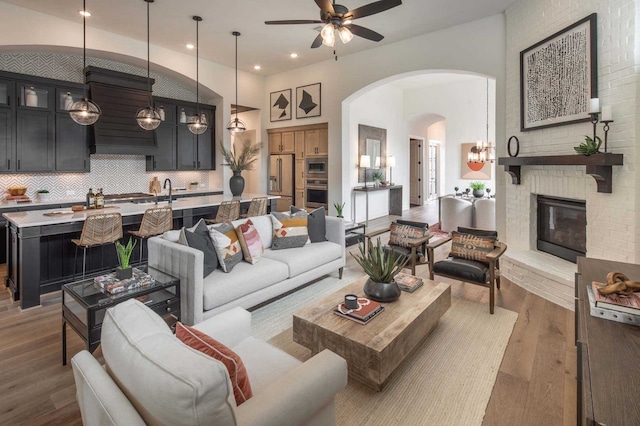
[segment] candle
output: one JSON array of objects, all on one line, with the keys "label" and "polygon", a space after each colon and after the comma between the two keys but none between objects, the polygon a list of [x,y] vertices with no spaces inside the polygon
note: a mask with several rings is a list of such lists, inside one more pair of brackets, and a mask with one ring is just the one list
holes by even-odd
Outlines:
[{"label": "candle", "polygon": [[601,116],[602,121],[612,121],[612,107],[610,106],[603,106],[602,109],[602,118]]},{"label": "candle", "polygon": [[589,109],[589,113],[596,113],[600,112],[600,107],[599,98],[591,98],[590,100]]}]

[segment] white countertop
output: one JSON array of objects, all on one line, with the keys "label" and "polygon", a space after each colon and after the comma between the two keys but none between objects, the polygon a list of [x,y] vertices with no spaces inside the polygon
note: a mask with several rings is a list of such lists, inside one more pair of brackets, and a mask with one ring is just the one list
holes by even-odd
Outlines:
[{"label": "white countertop", "polygon": [[[51,225],[83,221],[87,218],[87,212],[79,212],[71,214],[61,214],[54,216],[45,216],[44,213],[59,212],[71,212],[71,207],[62,209],[58,208],[42,210],[2,213],[2,216],[19,228]],[[173,210],[180,210],[189,209],[219,205],[222,201],[238,199],[242,202],[248,202],[253,198],[266,196],[270,199],[280,198],[279,196],[260,194],[245,193],[240,197],[234,197],[231,195],[217,195],[186,197],[174,200],[171,206]],[[102,210],[106,213],[113,212],[119,212],[122,216],[141,215],[149,208],[156,207],[154,202],[136,204],[129,202],[122,203],[111,203],[106,206],[115,208],[109,208]],[[160,201],[157,206],[164,206],[169,203],[166,201]],[[91,209],[89,215],[96,211]]]},{"label": "white countertop", "polygon": [[[36,198],[30,202],[26,202],[19,203],[15,201],[0,201],[0,212],[6,209],[25,208],[50,205],[68,204],[72,203],[85,205],[86,199],[83,197],[71,197],[69,198],[52,198],[45,201],[42,201]],[[214,192],[222,192],[222,189],[199,189],[197,190],[173,189],[173,196],[181,196],[195,194],[202,194]],[[168,196],[168,190],[164,190],[158,195],[163,196]],[[155,195],[151,193],[148,193],[150,198]],[[107,202],[111,203],[111,199]]]}]

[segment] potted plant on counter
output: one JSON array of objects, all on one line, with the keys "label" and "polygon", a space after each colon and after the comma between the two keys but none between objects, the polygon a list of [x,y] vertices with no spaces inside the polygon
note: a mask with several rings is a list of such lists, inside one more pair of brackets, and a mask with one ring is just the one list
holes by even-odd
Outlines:
[{"label": "potted plant on counter", "polygon": [[118,255],[120,265],[116,269],[116,277],[121,280],[127,279],[132,277],[132,267],[129,262],[134,248],[137,242],[137,240],[130,238],[126,246],[117,241],[115,243]]},{"label": "potted plant on counter", "polygon": [[364,244],[359,244],[360,255],[351,254],[364,271],[369,277],[365,284],[363,289],[365,294],[371,299],[380,302],[391,302],[396,300],[400,297],[401,291],[399,287],[394,281],[394,276],[399,273],[408,262],[408,257],[393,250],[390,250],[381,245],[379,237],[375,245],[370,243],[367,249],[364,248]]},{"label": "potted plant on counter", "polygon": [[229,185],[233,196],[240,196],[244,190],[245,182],[241,174],[242,170],[250,170],[253,168],[253,164],[257,159],[259,153],[262,146],[262,142],[258,142],[253,145],[249,139],[242,142],[242,147],[239,151],[234,149],[232,144],[231,149],[227,150],[221,140],[220,147],[225,163],[224,165],[228,165],[231,169],[234,175],[230,178]]},{"label": "potted plant on counter", "polygon": [[473,196],[477,198],[481,198],[485,195],[484,194],[485,183],[481,182],[473,182],[469,185],[473,191]]},{"label": "potted plant on counter", "polygon": [[44,189],[41,189],[36,192],[38,200],[41,201],[47,201],[50,197],[50,193],[48,190]]}]

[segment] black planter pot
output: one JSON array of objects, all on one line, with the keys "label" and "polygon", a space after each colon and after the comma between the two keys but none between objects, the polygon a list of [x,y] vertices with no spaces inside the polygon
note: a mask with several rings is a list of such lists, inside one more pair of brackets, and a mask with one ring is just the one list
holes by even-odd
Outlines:
[{"label": "black planter pot", "polygon": [[116,276],[117,279],[122,280],[132,278],[132,268],[130,265],[130,267],[123,269],[119,267],[117,267],[115,272]]},{"label": "black planter pot", "polygon": [[244,190],[245,184],[245,180],[241,175],[241,171],[234,171],[233,174],[234,174],[230,179],[229,183],[231,192],[233,196],[240,196]]},{"label": "black planter pot", "polygon": [[473,193],[474,197],[478,198],[482,198],[484,195],[484,191],[483,189],[479,189],[477,190],[473,190]]},{"label": "black planter pot", "polygon": [[364,286],[363,290],[367,297],[375,301],[386,303],[387,302],[391,302],[396,300],[400,297],[401,293],[399,286],[395,283],[381,283],[373,281],[369,278],[366,282]]}]

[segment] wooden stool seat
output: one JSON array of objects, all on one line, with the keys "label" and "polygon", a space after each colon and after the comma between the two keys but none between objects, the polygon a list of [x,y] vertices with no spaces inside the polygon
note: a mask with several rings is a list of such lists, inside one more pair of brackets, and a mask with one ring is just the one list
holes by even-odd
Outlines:
[{"label": "wooden stool seat", "polygon": [[209,219],[204,220],[208,223],[218,223],[229,222],[238,219],[240,216],[240,200],[232,200],[230,201],[222,201],[217,211],[216,216],[213,220]]},{"label": "wooden stool seat", "polygon": [[265,215],[267,212],[268,197],[256,197],[251,200],[248,210],[246,214],[241,215],[241,217],[252,217]]},{"label": "wooden stool seat", "polygon": [[75,268],[77,264],[77,247],[83,247],[83,269],[82,278],[85,279],[86,265],[86,250],[91,247],[114,243],[121,238],[123,234],[122,227],[122,217],[120,213],[101,213],[90,215],[85,219],[81,233],[80,238],[70,240],[76,245],[74,267]]},{"label": "wooden stool seat", "polygon": [[129,231],[130,234],[140,239],[140,265],[143,261],[143,239],[162,234],[167,231],[171,230],[173,225],[172,210],[168,205],[163,207],[155,207],[146,209],[141,222],[139,229],[135,230]]}]

